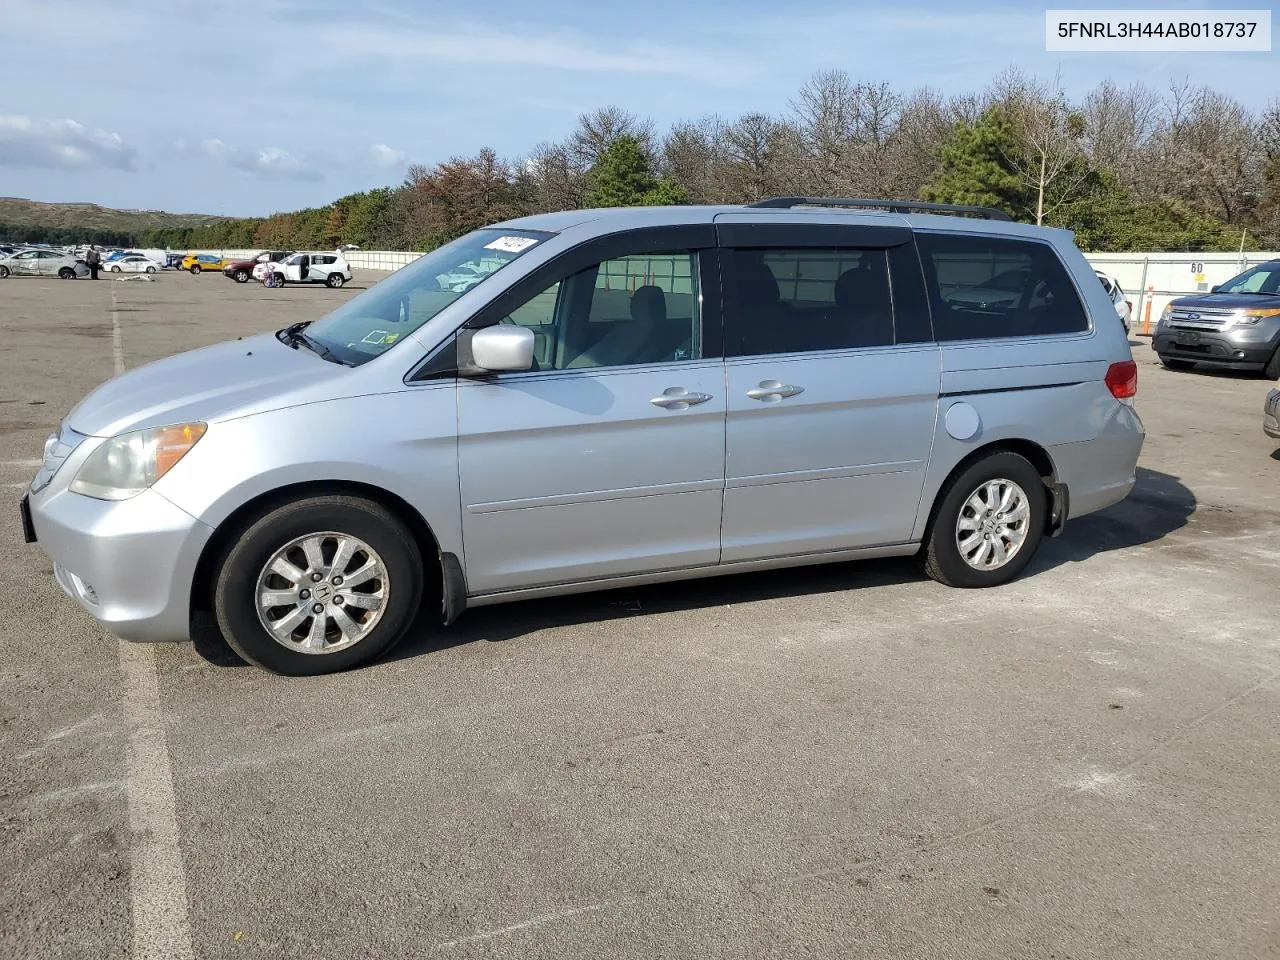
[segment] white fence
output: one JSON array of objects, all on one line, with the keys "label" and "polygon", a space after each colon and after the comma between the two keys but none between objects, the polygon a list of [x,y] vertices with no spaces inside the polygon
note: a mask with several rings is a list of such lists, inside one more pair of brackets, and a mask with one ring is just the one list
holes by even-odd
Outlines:
[{"label": "white fence", "polygon": [[1154,326],[1165,306],[1176,297],[1206,292],[1253,265],[1280,257],[1277,252],[1215,253],[1139,253],[1100,253],[1086,254],[1086,258],[1094,268],[1114,277],[1134,305],[1133,327],[1134,333],[1143,333]]},{"label": "white fence", "polygon": [[[1214,253],[1132,253],[1086,253],[1086,258],[1094,268],[1115,278],[1133,305],[1133,331],[1141,334],[1154,325],[1166,305],[1177,297],[1206,292],[1253,265],[1280,257],[1278,252]],[[353,268],[391,272],[407,265],[424,255],[418,252],[349,250],[344,255]],[[259,251],[250,250],[193,250],[192,253],[208,253],[235,259],[247,259]]]}]

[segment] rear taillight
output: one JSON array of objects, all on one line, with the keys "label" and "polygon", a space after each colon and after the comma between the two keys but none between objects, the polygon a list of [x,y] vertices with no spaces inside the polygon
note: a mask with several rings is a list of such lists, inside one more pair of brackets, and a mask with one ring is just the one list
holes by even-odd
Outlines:
[{"label": "rear taillight", "polygon": [[1112,363],[1107,371],[1105,378],[1106,385],[1115,398],[1122,400],[1133,398],[1137,394],[1138,380],[1137,365],[1133,360]]}]

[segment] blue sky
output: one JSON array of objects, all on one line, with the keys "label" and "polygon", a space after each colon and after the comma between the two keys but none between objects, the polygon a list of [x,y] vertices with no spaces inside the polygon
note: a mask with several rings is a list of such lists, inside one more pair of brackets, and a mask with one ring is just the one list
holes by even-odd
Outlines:
[{"label": "blue sky", "polygon": [[[857,79],[889,82],[901,90],[928,85],[948,95],[978,90],[1010,64],[1049,79],[1058,69],[1069,92],[1078,95],[1108,76],[1122,85],[1138,79],[1160,88],[1178,78],[1212,86],[1259,110],[1280,90],[1278,54],[1047,54],[1044,49],[1044,5],[905,0],[890,5],[824,0],[648,0],[623,4],[536,0],[444,4],[419,0],[0,0],[0,194],[52,201],[91,201],[110,206],[248,215],[321,204],[345,193],[400,181],[408,162],[432,163],[488,145],[504,156],[518,158],[540,141],[562,138],[584,110],[612,102],[652,119],[661,131],[674,120],[716,112],[730,118],[749,111],[783,112],[799,86],[816,70],[838,66]],[[1127,7],[1171,8],[1177,3],[1130,3]],[[1201,1],[1186,8],[1230,7]],[[1103,5],[1057,2],[1055,8]]]}]

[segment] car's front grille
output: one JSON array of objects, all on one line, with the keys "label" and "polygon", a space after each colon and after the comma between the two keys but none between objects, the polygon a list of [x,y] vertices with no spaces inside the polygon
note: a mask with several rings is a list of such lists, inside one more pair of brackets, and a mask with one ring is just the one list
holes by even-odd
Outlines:
[{"label": "car's front grille", "polygon": [[1232,325],[1236,314],[1235,310],[1214,308],[1176,308],[1172,310],[1168,323],[1169,328],[1208,331],[1221,331]]},{"label": "car's front grille", "polygon": [[42,464],[31,485],[31,492],[37,492],[47,486],[68,457],[85,437],[60,424],[59,431],[46,440]]}]

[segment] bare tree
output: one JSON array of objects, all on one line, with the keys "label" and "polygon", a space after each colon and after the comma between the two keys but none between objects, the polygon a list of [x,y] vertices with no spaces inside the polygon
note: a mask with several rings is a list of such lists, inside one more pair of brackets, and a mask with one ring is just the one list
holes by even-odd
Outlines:
[{"label": "bare tree", "polygon": [[1094,167],[1113,170],[1122,184],[1133,188],[1142,178],[1143,154],[1152,137],[1160,128],[1160,114],[1164,107],[1162,99],[1157,92],[1138,82],[1123,89],[1108,78],[1087,95],[1081,110],[1085,129],[1082,146]]},{"label": "bare tree", "polygon": [[677,123],[664,140],[659,165],[661,174],[683,185],[692,203],[707,203],[726,202],[729,198],[725,190],[724,171],[728,161],[725,146],[725,124],[717,117],[706,117],[698,121]]},{"label": "bare tree", "polygon": [[610,105],[579,115],[577,127],[571,135],[566,145],[569,158],[582,169],[588,169],[596,163],[603,151],[621,136],[628,135],[638,138],[645,153],[652,157],[654,153],[654,131],[652,121],[639,118],[634,114],[616,105]]},{"label": "bare tree", "polygon": [[581,207],[585,191],[585,176],[571,158],[568,148],[562,144],[543,143],[538,145],[527,159],[520,166],[520,179],[523,191],[529,195],[532,206],[540,212],[557,211]]},{"label": "bare tree", "polygon": [[1049,85],[1028,81],[1015,71],[1007,71],[1004,80],[1004,106],[1012,122],[1019,149],[1005,160],[1035,195],[1035,224],[1043,224],[1045,215],[1078,196],[1089,177],[1090,171],[1084,159],[1082,142],[1085,130],[1084,118],[1069,105],[1058,75]]}]

